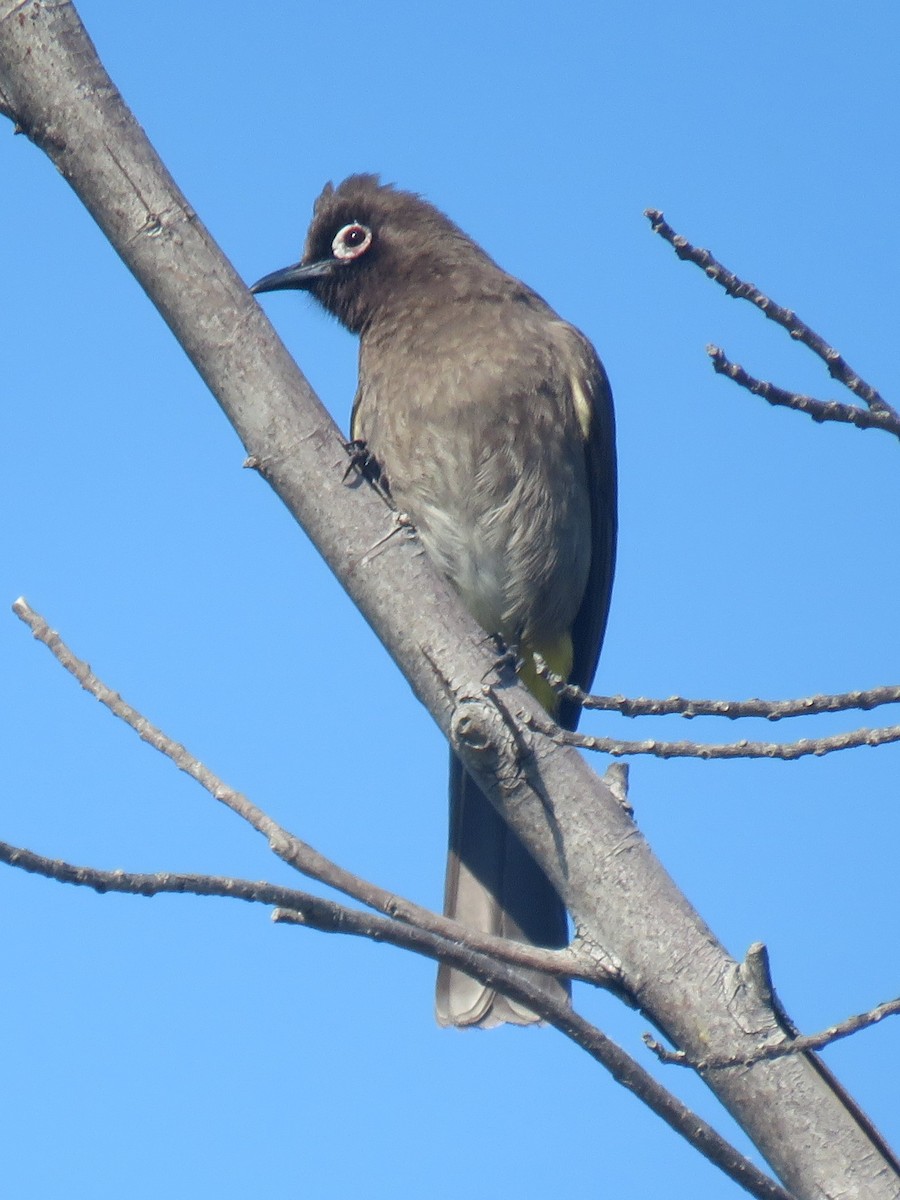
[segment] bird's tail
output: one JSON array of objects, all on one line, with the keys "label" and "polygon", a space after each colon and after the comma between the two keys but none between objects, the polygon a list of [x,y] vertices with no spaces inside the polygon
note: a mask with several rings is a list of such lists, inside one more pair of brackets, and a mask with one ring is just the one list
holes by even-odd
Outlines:
[{"label": "bird's tail", "polygon": [[[450,757],[450,832],[443,913],[471,929],[546,948],[562,948],[568,944],[567,912],[555,888],[513,830],[508,827],[454,754]],[[541,1018],[524,1006],[452,967],[439,965],[436,996],[436,1016],[440,1025],[489,1028],[503,1023],[536,1024]],[[556,696],[535,671],[530,654],[520,672],[523,681],[549,711],[555,715]],[[568,678],[572,666],[570,638],[566,645],[552,647],[542,655],[556,673]],[[526,973],[534,984],[556,998],[569,998],[571,989],[566,982],[536,971]]]}]

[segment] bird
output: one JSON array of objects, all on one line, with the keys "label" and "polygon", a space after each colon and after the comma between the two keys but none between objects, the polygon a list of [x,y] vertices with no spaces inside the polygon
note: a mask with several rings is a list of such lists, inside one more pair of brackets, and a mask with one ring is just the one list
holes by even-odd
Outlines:
[{"label": "bird", "polygon": [[[535,653],[556,673],[582,688],[589,688],[597,666],[611,599],[617,532],[615,424],[610,383],[592,343],[525,284],[508,273],[441,211],[419,195],[382,182],[376,174],[353,174],[336,187],[329,182],[316,200],[300,262],[263,276],[251,289],[255,294],[294,289],[305,291],[359,339],[359,374],[350,427],[353,450],[373,466],[380,487],[414,527],[425,550],[481,627],[515,656],[521,680],[564,728],[575,729],[580,710],[576,702],[559,698],[536,668]],[[449,843],[443,912],[469,928],[550,949],[568,945],[567,913],[557,890],[515,833],[506,825],[451,750]],[[435,1007],[438,1024],[466,1028],[539,1023],[533,1010],[445,964],[439,965]],[[525,973],[546,995],[569,1000],[569,984],[539,971]],[[562,231],[556,252],[583,260],[578,227]]]}]

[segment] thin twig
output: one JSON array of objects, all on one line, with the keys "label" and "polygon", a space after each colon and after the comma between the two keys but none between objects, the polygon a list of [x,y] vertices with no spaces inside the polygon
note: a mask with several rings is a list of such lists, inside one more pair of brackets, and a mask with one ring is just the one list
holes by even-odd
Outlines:
[{"label": "thin twig", "polygon": [[830,375],[857,396],[873,411],[889,413],[900,420],[900,414],[885,401],[878,392],[851,368],[842,355],[806,324],[792,311],[777,304],[753,285],[743,280],[715,259],[709,251],[694,246],[668,224],[660,210],[648,209],[644,212],[650,221],[652,229],[671,244],[679,258],[692,262],[703,270],[710,279],[722,286],[729,296],[747,300],[761,310],[767,317],[786,329],[792,338],[803,343],[825,363]]},{"label": "thin twig", "polygon": [[699,1071],[716,1070],[750,1066],[761,1061],[772,1060],[794,1054],[818,1051],[837,1041],[877,1024],[886,1017],[900,1015],[900,998],[896,998],[879,1005],[867,1012],[854,1015],[818,1033],[781,1039],[776,1042],[762,1046],[750,1054],[723,1058],[712,1058],[693,1060],[684,1051],[672,1051],[665,1047],[649,1034],[643,1034],[643,1041],[663,1063],[690,1067]]},{"label": "thin twig", "polygon": [[900,725],[873,729],[865,729],[814,739],[807,738],[790,743],[772,743],[743,740],[734,743],[708,744],[685,741],[662,741],[654,739],[645,739],[641,741],[624,741],[542,726],[542,731],[552,734],[557,740],[569,745],[618,757],[626,755],[648,755],[664,759],[675,758],[726,759],[761,758],[791,761],[808,756],[821,756],[833,752],[865,746],[875,747],[900,740]]},{"label": "thin twig", "polygon": [[224,877],[168,873],[136,874],[76,866],[0,842],[0,861],[64,882],[90,887],[100,892],[114,891],[147,896],[170,892],[225,897],[285,906],[272,915],[278,922],[296,924],[326,932],[350,934],[408,949],[465,970],[486,985],[497,988],[533,1010],[605,1067],[611,1075],[743,1188],[761,1200],[792,1200],[791,1195],[756,1167],[707,1124],[667,1090],[606,1035],[572,1011],[567,1002],[548,995],[515,970],[432,932],[379,915],[355,910],[326,899],[270,884]]},{"label": "thin twig", "polygon": [[805,413],[818,423],[831,422],[851,424],[860,429],[878,429],[900,436],[900,414],[885,407],[866,409],[836,401],[826,401],[786,390],[770,382],[761,380],[749,374],[744,368],[728,359],[722,350],[715,346],[711,345],[706,348],[716,372],[724,375],[753,394],[761,397],[774,406],[780,406]]},{"label": "thin twig", "polygon": [[515,966],[536,969],[552,975],[575,979],[624,992],[624,982],[616,971],[571,950],[547,950],[476,932],[358,877],[333,862],[281,826],[243,794],[231,788],[203,764],[110,689],[91,670],[88,664],[77,658],[41,616],[21,597],[12,606],[14,612],[32,631],[35,638],[47,646],[59,662],[86,690],[140,735],[141,739],[167,757],[213,796],[267,838],[272,851],[295,870],[393,918],[476,949]]},{"label": "thin twig", "polygon": [[800,716],[808,716],[852,710],[867,711],[883,705],[900,702],[900,686],[892,685],[837,694],[818,694],[808,697],[779,700],[748,699],[740,701],[684,698],[677,695],[665,698],[631,698],[620,694],[607,696],[589,694],[550,670],[540,656],[535,655],[536,670],[561,698],[575,702],[587,710],[615,711],[627,717],[677,715],[690,719],[701,716],[718,716],[734,720],[742,718],[763,718],[773,721]]}]

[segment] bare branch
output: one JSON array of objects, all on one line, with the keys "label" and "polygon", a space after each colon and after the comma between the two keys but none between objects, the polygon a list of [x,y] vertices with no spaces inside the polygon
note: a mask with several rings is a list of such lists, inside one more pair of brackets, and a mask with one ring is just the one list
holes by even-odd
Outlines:
[{"label": "bare branch", "polygon": [[875,389],[853,370],[841,355],[792,311],[777,304],[753,285],[743,280],[716,260],[708,250],[695,247],[667,223],[661,211],[648,208],[644,213],[650,221],[652,229],[671,244],[679,258],[692,262],[703,270],[710,279],[722,286],[729,296],[747,300],[763,312],[765,316],[783,327],[793,339],[802,342],[825,363],[830,375],[857,396],[874,412],[889,414],[900,421],[900,414],[885,401]]},{"label": "bare branch", "polygon": [[825,401],[786,390],[770,382],[757,379],[738,364],[731,362],[719,347],[711,345],[706,348],[716,372],[724,375],[753,394],[761,397],[774,406],[781,406],[805,413],[818,423],[830,421],[849,424],[861,429],[879,429],[900,436],[900,414],[887,408],[862,409],[853,405],[832,401]]},{"label": "bare branch", "polygon": [[616,1081],[633,1093],[694,1147],[752,1195],[763,1200],[792,1200],[791,1195],[758,1169],[706,1123],[654,1079],[611,1039],[571,1010],[567,1002],[552,998],[512,968],[431,932],[378,915],[361,912],[311,894],[271,884],[226,877],[176,873],[139,874],[76,866],[0,842],[0,861],[62,882],[89,887],[99,892],[119,892],[147,897],[169,893],[222,897],[280,906],[273,915],[275,922],[299,925],[325,932],[349,934],[395,946],[452,964],[528,1006],[605,1067]]},{"label": "bare branch", "polygon": [[871,689],[782,700],[764,700],[757,698],[741,700],[690,699],[675,695],[667,698],[631,698],[620,694],[608,696],[589,694],[550,670],[540,656],[535,655],[536,669],[560,697],[577,703],[587,710],[615,711],[627,717],[677,715],[690,719],[701,716],[719,716],[734,720],[742,718],[765,718],[771,721],[800,716],[807,716],[851,710],[867,711],[883,705],[900,702],[900,686],[888,685]]},{"label": "bare branch", "polygon": [[[305,892],[264,882],[182,873],[131,873],[76,866],[0,842],[0,861],[66,883],[144,896],[169,893],[224,897],[278,906],[274,919],[327,932],[348,933],[386,943],[450,963],[532,1008],[609,1070],[612,1075],[753,1196],[791,1200],[791,1195],[759,1170],[659,1084],[597,1028],[517,974],[515,967],[528,966],[595,983],[609,968],[577,969],[572,951],[544,951],[475,933],[364,882],[333,864],[286,831],[242,795],[233,790],[108,687],[70,649],[22,597],[13,604],[13,610],[81,686],[218,799],[268,837],[272,850],[287,862],[322,882],[341,881],[341,890],[368,903],[380,897],[394,918],[362,913]],[[623,783],[616,778],[615,787],[621,801]]]},{"label": "bare branch", "polygon": [[302,907],[307,901],[329,905],[335,904],[295,889],[262,881],[252,881],[231,877],[172,872],[136,873],[75,865],[60,859],[51,859],[35,852],[0,841],[0,862],[66,884],[88,887],[101,894],[111,892],[135,895],[147,898],[162,894],[191,894],[199,896],[235,899],[272,906]]},{"label": "bare branch", "polygon": [[[585,951],[547,950],[474,931],[362,879],[336,864],[284,828],[241,793],[231,788],[183,746],[172,739],[101,681],[86,662],[77,658],[40,614],[34,611],[22,597],[13,603],[13,612],[31,629],[34,637],[48,647],[56,659],[85,689],[138,734],[142,740],[167,757],[219,801],[266,837],[272,852],[297,871],[391,917],[519,967],[527,967],[613,989],[625,999],[628,993],[620,973],[610,964],[602,964]],[[286,905],[287,900],[275,899],[265,902]]]},{"label": "bare branch", "polygon": [[[771,720],[858,708],[866,709],[900,701],[900,687],[886,687],[869,691],[782,701],[747,700],[741,701],[690,700],[675,696],[664,701],[588,695],[550,670],[540,656],[536,656],[536,670],[560,696],[580,702],[584,708],[618,711],[630,717],[648,715],[681,715],[687,717],[715,715],[736,719],[740,717],[766,717]],[[661,758],[688,757],[711,759],[762,758],[790,760],[864,746],[876,746],[900,740],[900,725],[867,729],[813,739],[801,739],[793,743],[769,743],[744,740],[724,744],[658,740],[626,741],[564,730],[540,717],[533,723],[564,743],[618,757],[625,755],[649,755]]]},{"label": "bare branch", "polygon": [[878,1005],[866,1012],[854,1015],[815,1034],[786,1038],[761,1046],[751,1054],[726,1058],[709,1058],[693,1061],[683,1052],[669,1050],[648,1033],[643,1035],[644,1042],[664,1064],[688,1066],[700,1071],[716,1070],[742,1066],[750,1066],[757,1062],[779,1058],[794,1054],[820,1051],[833,1043],[870,1027],[890,1016],[900,1015],[900,998],[895,998]]},{"label": "bare branch", "polygon": [[[172,872],[136,873],[75,865],[0,841],[0,862],[62,883],[88,887],[102,894],[113,892],[148,897],[164,894],[182,894],[243,900],[276,908],[274,918],[293,921],[321,931],[352,933],[445,960],[464,970],[491,971],[490,985],[502,988],[505,981],[518,979],[515,968],[522,965],[532,968],[536,964],[527,956],[523,963],[511,956],[476,951],[463,942],[402,921],[353,909],[307,892],[263,881],[252,881],[231,877]],[[522,983],[528,991],[528,1003],[543,993],[523,978]],[[549,998],[548,1021],[561,1006]],[[503,939],[495,939],[500,950],[504,952]]]},{"label": "bare branch", "polygon": [[[274,852],[295,868],[393,916],[375,917],[295,889],[231,878],[177,873],[138,874],[76,866],[0,842],[0,861],[64,882],[90,887],[100,892],[114,891],[147,896],[170,893],[225,897],[277,906],[276,919],[304,925],[326,932],[349,933],[428,955],[458,967],[534,1008],[549,1022],[611,1070],[616,1078],[645,1100],[641,1069],[617,1046],[613,1057],[618,1067],[611,1066],[609,1039],[562,1004],[555,1003],[515,973],[515,967],[531,967],[593,983],[607,983],[621,990],[623,982],[605,966],[583,967],[584,956],[567,951],[545,951],[477,934],[353,876],[286,831],[241,794],[233,790],[108,687],[71,651],[46,621],[21,598],[13,604],[14,611],[81,686],[218,799],[267,836]],[[763,1189],[757,1193],[743,1177],[744,1166],[735,1164],[735,1151],[708,1129],[714,1140],[708,1145],[707,1134],[693,1144],[756,1195],[788,1195],[760,1173],[756,1183]],[[679,1101],[670,1118],[660,1111],[661,1097],[645,1102],[693,1141],[698,1122],[685,1108],[688,1120],[682,1124]],[[625,1060],[640,1078],[626,1078],[617,1072]],[[672,1054],[648,1040],[648,1045],[662,1056]],[[730,1065],[725,1059],[713,1066],[751,1065],[742,1059]],[[781,1056],[760,1052],[751,1061]],[[676,1055],[673,1060],[690,1066],[688,1058]],[[716,1156],[727,1151],[724,1163]],[[615,782],[618,794],[624,785]]]},{"label": "bare branch", "polygon": [[864,728],[851,732],[813,739],[808,738],[789,743],[772,743],[741,740],[733,743],[707,744],[688,741],[663,741],[655,739],[645,739],[641,741],[626,741],[564,730],[538,719],[541,729],[565,744],[618,757],[626,755],[648,755],[664,759],[673,758],[727,759],[760,758],[790,761],[809,756],[822,756],[829,753],[866,746],[875,747],[900,740],[900,725],[871,729]]}]

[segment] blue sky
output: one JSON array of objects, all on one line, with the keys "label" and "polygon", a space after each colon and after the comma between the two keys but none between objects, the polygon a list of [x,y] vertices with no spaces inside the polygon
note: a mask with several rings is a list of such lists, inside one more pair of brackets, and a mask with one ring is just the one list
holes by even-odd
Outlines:
[{"label": "blue sky", "polygon": [[[633,4],[265,5],[159,0],[152,14],[107,0],[84,0],[78,7],[113,78],[208,228],[248,281],[297,258],[313,199],[326,179],[366,169],[426,195],[593,339],[612,378],[619,424],[622,550],[598,689],[635,695],[790,696],[871,686],[900,679],[897,443],[773,409],[713,375],[703,348],[714,341],[755,374],[822,397],[845,399],[816,360],[747,305],[732,302],[650,233],[642,209],[656,205],[679,230],[800,313],[896,404],[897,243],[891,221],[898,185],[897,8],[891,4]],[[444,1032],[432,1022],[432,965],[395,951],[269,924],[265,910],[205,899],[99,896],[0,870],[6,1082],[2,1113],[10,1194],[85,1196],[127,1187],[129,1194],[415,1197],[593,1195],[733,1196],[733,1187],[553,1031]],[[165,326],[48,161],[7,126],[0,148],[5,193],[2,504],[0,601],[24,594],[110,685],[298,834],[354,871],[433,907],[440,903],[445,835],[445,746],[405,683],[276,498],[242,463],[243,449]],[[897,994],[898,746],[788,764],[633,761],[632,796],[638,820],[667,868],[735,956],[765,940],[784,1005],[810,1031]],[[1,618],[3,839],[75,862],[137,870],[192,870],[294,882],[259,839],[89,700],[10,614]],[[264,307],[337,420],[346,428],[356,375],[354,341],[301,297],[272,296]],[[829,1050],[827,1060],[890,1138],[900,1143],[900,1023],[889,1021]],[[804,724],[632,723],[594,714],[583,728],[626,736],[795,737],[899,719],[886,710]],[[578,991],[579,1006],[647,1065],[642,1020],[603,996]],[[662,1078],[743,1147],[741,1136],[702,1086],[670,1068]]]}]

